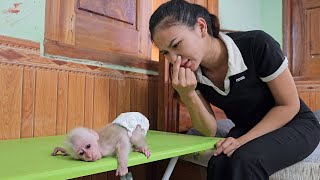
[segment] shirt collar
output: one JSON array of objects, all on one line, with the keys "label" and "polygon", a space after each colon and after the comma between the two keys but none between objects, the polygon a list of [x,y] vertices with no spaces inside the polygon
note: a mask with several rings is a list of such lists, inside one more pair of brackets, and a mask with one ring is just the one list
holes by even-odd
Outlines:
[{"label": "shirt collar", "polygon": [[225,84],[224,82],[225,87],[225,91],[224,92],[222,91],[213,84],[207,77],[203,76],[202,71],[200,65],[199,67],[196,71],[196,75],[198,82],[214,87],[220,94],[228,94],[230,89],[230,86],[229,77],[243,72],[247,70],[247,67],[244,62],[243,58],[239,49],[232,39],[227,35],[221,32],[219,34],[220,39],[223,41],[226,46],[228,53],[228,70],[225,79]]}]

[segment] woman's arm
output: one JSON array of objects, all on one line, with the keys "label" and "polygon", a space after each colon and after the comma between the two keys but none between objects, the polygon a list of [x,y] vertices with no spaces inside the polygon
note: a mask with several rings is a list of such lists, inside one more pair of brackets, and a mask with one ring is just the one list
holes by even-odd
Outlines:
[{"label": "woman's arm", "polygon": [[208,102],[200,93],[198,95],[195,90],[190,97],[181,97],[181,99],[184,104],[187,108],[190,115],[193,127],[206,136],[214,136],[216,135],[217,127],[216,118],[215,120],[214,114]]},{"label": "woman's arm", "polygon": [[249,141],[270,132],[279,128],[283,126],[289,122],[298,112],[300,108],[300,104],[298,95],[296,87],[293,79],[290,72],[288,68],[281,73],[278,77],[271,81],[267,82],[269,88],[275,100],[275,105],[264,117],[257,125],[244,135],[238,138],[241,144],[247,143]]},{"label": "woman's arm", "polygon": [[176,60],[173,64],[172,71],[172,84],[174,88],[178,93],[182,101],[188,109],[191,119],[194,128],[195,128],[199,131],[206,136],[215,136],[217,130],[217,126],[216,121],[211,108],[208,102],[201,95],[196,93],[196,89],[197,81],[194,73],[188,68],[181,67],[181,58],[179,55]]},{"label": "woman's arm", "polygon": [[263,118],[259,123],[248,132],[242,136],[236,139],[231,137],[229,137],[221,141],[216,144],[217,149],[214,151],[214,155],[216,156],[223,152],[223,153],[228,155],[230,157],[237,148],[246,143],[254,139],[277,129],[282,127],[290,121],[298,112],[300,108],[300,104],[298,94],[292,77],[287,67],[278,77],[266,83],[270,89],[275,100],[275,105]]}]

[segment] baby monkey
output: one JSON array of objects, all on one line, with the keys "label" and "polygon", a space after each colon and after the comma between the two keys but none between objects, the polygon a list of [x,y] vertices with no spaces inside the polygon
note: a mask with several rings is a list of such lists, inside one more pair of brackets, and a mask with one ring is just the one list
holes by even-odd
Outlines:
[{"label": "baby monkey", "polygon": [[131,150],[137,151],[143,153],[148,159],[151,154],[149,148],[148,150],[147,143],[145,137],[147,132],[149,128],[149,122],[147,118],[138,112],[128,112],[120,114],[111,124],[104,127],[97,131],[90,129],[82,127],[76,128],[71,131],[66,137],[65,143],[66,149],[59,147],[55,148],[52,154],[54,157],[60,151],[64,155],[69,155],[75,159],[79,159],[85,161],[95,161],[101,159],[102,157],[109,156],[116,154],[118,162],[118,167],[116,171],[116,176],[123,176],[128,173],[128,169],[127,164],[128,156]]}]

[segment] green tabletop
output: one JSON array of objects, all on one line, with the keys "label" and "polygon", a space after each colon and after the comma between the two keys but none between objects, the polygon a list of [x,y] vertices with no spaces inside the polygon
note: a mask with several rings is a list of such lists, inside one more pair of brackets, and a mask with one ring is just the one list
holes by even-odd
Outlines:
[{"label": "green tabletop", "polygon": [[[0,141],[0,159],[1,163],[0,168],[0,179],[21,179],[25,180],[38,179],[55,179],[66,179],[79,177],[104,172],[114,170],[117,168],[117,162],[115,157],[105,157],[95,162],[85,162],[71,159],[67,156],[50,156],[51,153],[56,146],[63,146],[64,136],[51,136],[47,137],[42,137],[11,140],[4,140]],[[148,145],[152,155],[148,160],[143,154],[136,152],[130,153],[128,163],[131,166],[169,158],[183,155],[212,148],[219,138],[205,137],[195,136],[157,131],[149,130],[147,136]]]}]

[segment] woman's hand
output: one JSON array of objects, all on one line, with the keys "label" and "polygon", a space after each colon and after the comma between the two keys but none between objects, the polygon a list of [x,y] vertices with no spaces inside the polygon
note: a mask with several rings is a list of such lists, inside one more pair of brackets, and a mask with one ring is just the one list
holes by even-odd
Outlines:
[{"label": "woman's hand", "polygon": [[186,97],[190,96],[195,89],[197,84],[197,81],[194,72],[191,71],[190,68],[187,68],[181,67],[181,56],[178,56],[176,61],[173,63],[172,76],[172,84],[174,89],[178,92],[180,96],[185,97]]},{"label": "woman's hand", "polygon": [[213,152],[215,153],[212,155],[217,156],[222,153],[226,154],[228,157],[232,157],[231,156],[235,150],[239,148],[242,145],[239,140],[232,137],[229,137],[220,141],[215,145],[216,149]]}]

